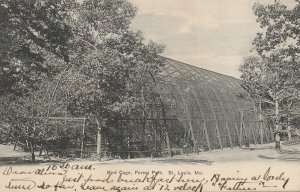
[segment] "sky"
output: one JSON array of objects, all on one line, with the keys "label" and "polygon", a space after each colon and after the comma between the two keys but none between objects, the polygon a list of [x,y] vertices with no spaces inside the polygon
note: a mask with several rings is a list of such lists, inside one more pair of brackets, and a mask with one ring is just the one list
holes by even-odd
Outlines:
[{"label": "sky", "polygon": [[[240,74],[237,67],[242,63],[244,57],[251,55],[250,51],[252,48],[252,42],[259,30],[259,26],[256,22],[256,18],[251,9],[256,1],[252,0],[128,0],[138,8],[138,12],[136,17],[131,24],[132,29],[142,31],[146,39],[150,39],[162,44],[166,45],[165,51],[162,55],[167,57],[216,72],[239,78]],[[273,0],[259,0],[263,3],[269,3]],[[284,0],[289,4],[294,2],[294,0]]]}]

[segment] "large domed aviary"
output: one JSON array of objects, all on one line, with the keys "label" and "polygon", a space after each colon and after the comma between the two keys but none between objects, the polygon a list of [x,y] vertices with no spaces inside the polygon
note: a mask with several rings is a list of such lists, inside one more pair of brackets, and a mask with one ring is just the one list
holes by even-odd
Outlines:
[{"label": "large domed aviary", "polygon": [[149,109],[157,108],[157,105],[164,103],[164,106],[160,105],[160,108],[166,108],[156,114],[157,121],[162,121],[167,128],[168,137],[170,148],[184,148],[189,142],[193,147],[200,146],[206,150],[220,149],[228,147],[232,147],[253,144],[260,144],[272,141],[272,132],[267,120],[259,116],[259,112],[255,106],[255,104],[241,85],[241,81],[238,79],[200,68],[171,59],[165,57],[165,64],[162,71],[151,80],[155,82],[154,86],[160,94],[160,100],[165,102],[155,102]]}]

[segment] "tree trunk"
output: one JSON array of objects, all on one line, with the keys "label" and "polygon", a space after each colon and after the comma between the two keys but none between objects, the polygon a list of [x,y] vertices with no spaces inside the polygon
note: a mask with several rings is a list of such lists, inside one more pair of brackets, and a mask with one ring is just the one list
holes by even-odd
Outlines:
[{"label": "tree trunk", "polygon": [[34,146],[31,141],[29,145],[30,145],[30,147],[31,159],[33,163],[35,160],[35,151]]},{"label": "tree trunk", "polygon": [[259,121],[260,135],[260,143],[263,144],[263,122],[262,107],[262,103],[260,99],[259,104]]},{"label": "tree trunk", "polygon": [[32,150],[31,155],[32,160],[34,163],[35,159],[35,155],[34,150]]},{"label": "tree trunk", "polygon": [[287,128],[288,141],[291,141],[291,126],[289,124]]},{"label": "tree trunk", "polygon": [[85,137],[85,118],[84,116],[82,131],[82,135],[83,135],[81,143],[81,154],[80,155],[82,159],[84,156],[84,151],[83,153],[84,149],[85,141],[84,143]]},{"label": "tree trunk", "polygon": [[279,131],[279,104],[277,98],[275,101],[275,132]]},{"label": "tree trunk", "polygon": [[275,135],[275,149],[280,149],[280,135],[278,131],[279,131],[279,106],[278,99],[276,99],[275,102],[275,131],[274,129]]},{"label": "tree trunk", "polygon": [[291,127],[290,122],[290,118],[288,115],[287,129],[288,142],[289,141],[291,141]]},{"label": "tree trunk", "polygon": [[[166,116],[166,111],[165,111],[163,102],[160,93],[158,98],[162,108],[160,109],[162,109],[162,113],[164,121],[164,131],[166,135],[165,139],[166,139],[167,148],[168,152],[168,156],[172,157],[171,156],[171,148],[169,139],[169,135],[167,127]],[[156,87],[157,85],[157,83],[152,73],[149,70],[149,74],[150,74],[152,79],[155,84]]]},{"label": "tree trunk", "polygon": [[96,118],[97,128],[97,149],[96,153],[97,151],[97,156],[99,156],[100,161],[101,159],[101,141],[102,143],[101,138],[101,127],[99,122]]},{"label": "tree trunk", "polygon": [[43,148],[43,144],[41,144],[39,152],[39,156],[43,155],[42,154]]},{"label": "tree trunk", "polygon": [[17,140],[14,144],[14,149],[13,149],[15,152],[17,145]]}]

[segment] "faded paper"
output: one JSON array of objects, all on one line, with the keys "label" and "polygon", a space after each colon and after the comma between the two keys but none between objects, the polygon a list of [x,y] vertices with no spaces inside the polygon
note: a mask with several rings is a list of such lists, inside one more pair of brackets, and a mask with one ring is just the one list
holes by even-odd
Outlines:
[{"label": "faded paper", "polygon": [[58,164],[40,165],[12,166],[1,166],[1,182],[0,187],[1,191],[156,191],[193,191],[197,192],[204,191],[299,191],[299,166],[293,164],[270,162],[234,162],[236,163],[229,162],[210,165],[204,165],[200,163],[165,163],[161,164],[132,162],[134,163],[109,163],[85,162]]},{"label": "faded paper", "polygon": [[[33,163],[19,164],[9,163],[0,166],[0,192],[21,191],[139,191],[192,191],[196,192],[207,191],[300,191],[300,155],[278,154],[274,149],[274,142],[269,144],[261,145],[251,145],[252,150],[235,147],[231,149],[216,150],[163,158],[119,159],[109,160],[105,159],[92,161],[82,159],[64,160],[58,163]],[[164,56],[200,67],[239,78],[238,66],[244,56],[248,54],[253,39],[258,28],[251,10],[252,1],[230,0],[199,1],[193,0],[186,1],[182,0],[130,0],[141,9],[132,25],[133,29],[142,29],[146,37],[157,41],[167,46]],[[287,146],[286,150],[297,150],[298,146]],[[231,28],[241,29],[243,30],[231,30]]]}]

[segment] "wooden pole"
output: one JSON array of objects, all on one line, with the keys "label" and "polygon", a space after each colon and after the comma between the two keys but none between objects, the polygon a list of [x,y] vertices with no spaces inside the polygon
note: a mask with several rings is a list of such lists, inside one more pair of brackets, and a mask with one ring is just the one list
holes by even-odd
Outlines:
[{"label": "wooden pole", "polygon": [[223,150],[223,147],[220,135],[219,130],[218,120],[216,118],[215,122],[216,120],[216,126],[215,127],[217,134],[217,136],[221,150]]},{"label": "wooden pole", "polygon": [[[197,91],[194,91],[191,87],[190,90],[191,93],[194,97],[195,98],[198,109],[201,113],[201,117],[204,124],[204,128],[203,129],[205,136],[207,145],[209,149],[210,152],[211,150],[210,142],[209,140],[206,126],[205,122],[204,113],[201,103],[196,92]],[[197,123],[199,128],[197,129],[200,129],[200,122],[199,124],[198,120],[196,120]]]},{"label": "wooden pole", "polygon": [[260,137],[260,143],[263,144],[263,123],[262,108],[262,104],[260,99],[259,104],[259,123]]},{"label": "wooden pole", "polygon": [[208,135],[206,124],[205,120],[203,121],[204,123],[204,131],[207,143],[209,150],[210,151],[211,151],[211,147]]},{"label": "wooden pole", "polygon": [[190,112],[189,111],[189,107],[187,101],[187,96],[185,93],[184,97],[181,93],[181,91],[177,85],[176,88],[179,95],[180,96],[184,106],[184,110],[186,114],[188,119],[187,122],[188,120],[189,131],[191,134],[191,136],[193,144],[193,151],[197,150],[196,149],[196,144],[197,146],[196,140],[194,136],[193,126],[191,120]]},{"label": "wooden pole", "polygon": [[240,141],[239,136],[240,135],[238,129],[237,124],[235,124],[234,127],[236,132],[236,136],[238,136],[234,139],[237,139],[239,146],[240,147],[242,147],[242,145]]},{"label": "wooden pole", "polygon": [[[166,113],[164,108],[162,99],[160,97],[158,98],[160,103],[162,112],[163,120],[163,132],[165,133],[163,133],[165,137],[165,143],[166,141],[168,155],[169,157],[173,156],[171,154],[171,147],[169,137],[169,132],[167,122],[165,118],[166,118]],[[160,125],[159,118],[159,111],[156,106],[157,124],[158,125]]]},{"label": "wooden pole", "polygon": [[84,149],[84,145],[85,131],[85,116],[83,120],[82,135],[83,133],[81,144],[81,158],[85,157],[84,156],[84,152],[83,154]]},{"label": "wooden pole", "polygon": [[[166,129],[165,133],[167,148],[168,152],[168,156],[172,156],[171,151],[171,149],[169,137],[168,130],[167,131]],[[165,128],[167,129],[167,127]]]},{"label": "wooden pole", "polygon": [[242,109],[241,113],[240,126],[239,139],[240,147],[242,147],[243,141],[243,114],[244,116],[243,111]]},{"label": "wooden pole", "polygon": [[289,122],[288,123],[287,129],[288,141],[291,141],[291,126]]},{"label": "wooden pole", "polygon": [[102,143],[101,138],[101,127],[99,122],[96,118],[97,128],[97,155],[99,158],[101,162],[101,141]]},{"label": "wooden pole", "polygon": [[250,127],[253,139],[255,146],[257,144],[256,135],[254,130],[256,130],[254,128],[256,127],[252,124],[254,123],[252,121]]},{"label": "wooden pole", "polygon": [[[168,153],[169,156],[171,156],[171,147],[170,145],[168,132],[167,125],[165,118],[166,118],[166,113],[164,108],[162,99],[160,93],[158,98],[161,105],[162,113],[164,120],[164,127],[165,125],[164,129],[163,129],[166,135],[166,141]],[[157,83],[152,73],[149,70],[149,73],[154,83],[155,87],[159,87],[157,85]],[[157,112],[157,116],[158,115],[158,111],[156,107]],[[159,118],[158,116],[156,117]]]},{"label": "wooden pole", "polygon": [[262,124],[263,130],[266,140],[267,143],[269,143],[269,135],[265,125],[265,121],[263,120],[261,124]]},{"label": "wooden pole", "polygon": [[128,159],[132,158],[130,156],[130,150],[129,152],[130,146],[130,136],[128,136],[127,139],[127,153]]},{"label": "wooden pole", "polygon": [[193,144],[193,151],[197,151],[197,142],[194,135],[194,132],[191,120],[188,121],[189,127],[189,129],[191,136]]},{"label": "wooden pole", "polygon": [[228,138],[230,143],[230,147],[233,148],[233,145],[231,137],[231,133],[229,129],[228,121],[226,120],[225,119],[227,133],[228,134]]},{"label": "wooden pole", "polygon": [[279,103],[277,98],[275,101],[275,132],[278,131],[279,131]]},{"label": "wooden pole", "polygon": [[218,121],[217,123],[218,119],[217,116],[216,111],[213,106],[212,101],[209,99],[210,98],[208,94],[207,95],[206,91],[201,88],[203,92],[201,92],[205,95],[206,99],[207,97],[208,99],[207,100],[211,110],[212,110],[213,117],[216,122],[216,127],[215,127],[217,132],[217,136],[219,141],[219,144],[221,148],[222,150],[223,148],[221,141],[220,134],[219,136]]},{"label": "wooden pole", "polygon": [[288,113],[287,124],[287,129],[288,141],[291,141],[291,130],[290,117]]}]

